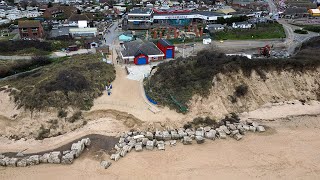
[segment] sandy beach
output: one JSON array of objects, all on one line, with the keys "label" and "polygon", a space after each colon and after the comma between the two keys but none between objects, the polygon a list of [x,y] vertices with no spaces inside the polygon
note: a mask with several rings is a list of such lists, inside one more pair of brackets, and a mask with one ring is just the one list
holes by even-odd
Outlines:
[{"label": "sandy beach", "polygon": [[208,140],[203,144],[183,145],[179,143],[174,147],[167,146],[165,151],[154,150],[154,151],[133,152],[118,161],[113,163],[109,169],[105,170],[101,168],[97,159],[89,155],[85,155],[76,161],[71,165],[50,165],[46,164],[24,168],[7,168],[1,167],[0,172],[0,179],[91,179],[204,179],[220,178],[227,179],[320,179],[320,158],[319,154],[320,142],[319,135],[320,121],[318,116],[298,116],[296,117],[279,119],[276,121],[261,121],[268,127],[267,132],[258,134],[256,133],[247,133],[244,139],[238,142],[230,138],[226,140]]}]

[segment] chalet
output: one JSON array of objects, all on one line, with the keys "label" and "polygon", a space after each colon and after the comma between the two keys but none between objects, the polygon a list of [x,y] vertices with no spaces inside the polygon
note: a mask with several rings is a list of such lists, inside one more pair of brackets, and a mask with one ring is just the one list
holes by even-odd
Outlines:
[{"label": "chalet", "polygon": [[44,37],[44,31],[42,26],[40,22],[41,21],[35,20],[28,20],[24,21],[20,21],[19,20],[18,25],[20,36],[21,38],[36,39],[40,39]]},{"label": "chalet", "polygon": [[160,39],[157,43],[157,47],[164,53],[164,57],[165,59],[174,58],[174,52],[175,48],[173,44],[167,40],[165,39]]},{"label": "chalet", "polygon": [[164,54],[154,43],[150,42],[145,42],[141,40],[134,40],[136,41],[127,42],[123,44],[123,49],[124,50],[120,51],[120,55],[124,63],[133,63],[137,65],[140,65],[147,64],[151,61],[155,61],[163,59],[165,55]]}]

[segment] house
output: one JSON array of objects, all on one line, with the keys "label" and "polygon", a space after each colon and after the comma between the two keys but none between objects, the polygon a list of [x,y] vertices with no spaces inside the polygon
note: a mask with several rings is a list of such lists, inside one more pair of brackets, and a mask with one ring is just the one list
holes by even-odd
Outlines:
[{"label": "house", "polygon": [[232,28],[236,29],[239,28],[244,29],[248,29],[252,28],[252,24],[248,22],[235,22],[232,24]]},{"label": "house", "polygon": [[52,7],[50,8],[46,8],[44,12],[43,11],[43,16],[48,19],[54,18],[64,13],[63,12],[61,9],[60,9],[56,7]]},{"label": "house", "polygon": [[164,54],[154,43],[150,42],[145,42],[139,39],[134,41],[124,43],[123,48],[123,50],[119,52],[124,63],[133,63],[137,65],[140,65],[147,64],[151,61],[155,61],[164,59]]},{"label": "house", "polygon": [[100,42],[98,37],[92,37],[94,38],[87,39],[83,42],[85,42],[85,48],[87,49],[91,49],[99,47],[99,42]]},{"label": "house", "polygon": [[44,31],[42,26],[40,22],[41,21],[35,20],[28,20],[24,21],[20,21],[19,20],[18,25],[20,36],[21,38],[38,39],[40,39],[44,37]]},{"label": "house", "polygon": [[173,44],[167,40],[165,39],[160,39],[157,43],[157,47],[164,53],[164,57],[165,59],[174,58],[174,52],[175,48]]},{"label": "house", "polygon": [[74,38],[85,37],[96,37],[98,33],[98,32],[97,28],[70,28],[69,31],[70,35]]},{"label": "house", "polygon": [[286,8],[283,14],[284,17],[287,18],[297,18],[308,17],[309,15],[307,8],[303,7],[290,7]]},{"label": "house", "polygon": [[90,20],[90,18],[85,14],[77,14],[75,13],[73,14],[68,18],[69,26],[78,26],[78,28],[84,28],[88,27],[88,23]]}]

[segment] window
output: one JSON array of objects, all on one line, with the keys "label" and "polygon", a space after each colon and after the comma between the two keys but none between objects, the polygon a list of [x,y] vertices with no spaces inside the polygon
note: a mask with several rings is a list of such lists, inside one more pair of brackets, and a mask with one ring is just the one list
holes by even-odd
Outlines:
[{"label": "window", "polygon": [[26,28],[22,28],[21,31],[24,32],[28,32],[28,29]]},{"label": "window", "polygon": [[33,33],[33,36],[38,36],[38,33]]}]

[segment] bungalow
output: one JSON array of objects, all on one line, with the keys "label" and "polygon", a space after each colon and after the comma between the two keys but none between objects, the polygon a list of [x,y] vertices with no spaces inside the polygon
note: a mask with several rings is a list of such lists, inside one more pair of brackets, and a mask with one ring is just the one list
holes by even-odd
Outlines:
[{"label": "bungalow", "polygon": [[165,59],[174,58],[174,52],[175,48],[173,44],[165,39],[160,39],[157,43],[157,47],[164,53],[164,57]]},{"label": "bungalow", "polygon": [[238,29],[236,28],[246,29],[250,29],[252,26],[252,24],[247,22],[235,22],[232,24],[232,28]]},{"label": "bungalow", "polygon": [[137,40],[133,41],[124,43],[123,48],[123,50],[119,52],[124,63],[133,63],[137,65],[140,65],[147,64],[151,61],[155,61],[163,59],[165,55],[163,53],[154,43],[150,42],[145,42],[141,40]]}]

